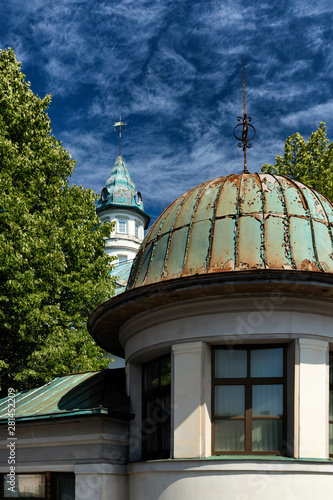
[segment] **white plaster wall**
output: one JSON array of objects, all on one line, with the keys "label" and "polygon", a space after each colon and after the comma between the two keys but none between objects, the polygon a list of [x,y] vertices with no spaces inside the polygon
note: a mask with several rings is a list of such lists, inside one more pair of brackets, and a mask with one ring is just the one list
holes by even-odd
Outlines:
[{"label": "white plaster wall", "polygon": [[[17,472],[73,471],[76,465],[97,461],[103,459],[109,463],[120,464],[126,463],[128,455],[128,423],[117,420],[113,420],[107,416],[93,416],[34,421],[16,422],[16,431],[18,438],[16,451],[17,467]],[[0,474],[9,471],[7,462],[8,456],[7,440],[8,434],[6,425],[0,425]]]},{"label": "white plaster wall", "polygon": [[227,342],[232,343],[255,342],[277,342],[300,338],[313,338],[333,342],[333,313],[332,300],[311,298],[289,297],[269,294],[247,297],[219,297],[188,301],[180,304],[164,306],[138,315],[126,322],[120,330],[119,337],[121,343],[125,350],[125,356],[127,360],[138,360],[142,357],[147,357],[149,352],[182,342],[203,341],[216,345]]},{"label": "white plaster wall", "polygon": [[202,406],[204,403],[202,400],[202,380],[205,378],[202,370],[203,342],[191,342],[193,343],[178,344],[172,347],[174,369],[173,412],[173,458],[198,457],[203,456],[202,449],[203,420],[202,415]]},{"label": "white plaster wall", "polygon": [[328,457],[329,451],[328,429],[329,401],[328,387],[329,387],[329,343],[315,339],[299,339],[298,343],[299,353],[299,373],[298,406],[299,424],[298,428],[299,458],[324,458]]},{"label": "white plaster wall", "polygon": [[[117,257],[119,255],[126,255],[128,260],[132,260],[134,259],[144,237],[144,218],[135,211],[128,208],[126,209],[116,208],[105,209],[102,213],[98,214],[101,220],[115,221],[115,229],[111,232],[110,237],[106,239],[105,253],[113,257]],[[119,233],[117,223],[118,219],[127,219],[127,234]],[[138,237],[135,236],[135,223],[140,224],[138,235]]]},{"label": "white plaster wall", "polygon": [[258,461],[204,461],[183,461],[147,463],[131,464],[129,468],[130,491],[129,500],[221,500],[317,500],[328,500],[332,498],[333,478],[333,463],[297,462],[269,462],[264,460]]},{"label": "white plaster wall", "polygon": [[[143,313],[130,320],[121,328],[120,337],[128,363],[138,365],[173,349],[173,378],[172,441],[174,458],[188,458],[207,457],[211,455],[211,421],[210,417],[211,369],[209,350],[210,345],[254,343],[291,343],[292,348],[288,356],[288,395],[294,399],[288,406],[288,453],[293,457],[328,459],[328,347],[333,338],[333,310],[331,301],[312,298],[288,297],[254,296],[250,297],[217,298],[189,301],[180,305],[167,306]],[[137,397],[141,387],[141,377],[133,377],[130,391],[134,414],[142,412]],[[295,341],[299,348],[295,354]],[[136,460],[141,458],[136,454]]]},{"label": "white plaster wall", "polygon": [[88,464],[75,467],[75,500],[128,500],[128,484],[125,466],[117,466],[106,464]]},{"label": "white plaster wall", "polygon": [[[117,246],[113,245],[112,246],[111,248],[107,247],[105,247],[105,253],[111,257],[116,257],[114,258],[118,259],[118,256],[125,256],[127,257],[127,261],[133,261],[136,255],[137,251],[129,247],[125,247],[122,245]],[[117,262],[112,260],[112,264],[116,264]]]}]

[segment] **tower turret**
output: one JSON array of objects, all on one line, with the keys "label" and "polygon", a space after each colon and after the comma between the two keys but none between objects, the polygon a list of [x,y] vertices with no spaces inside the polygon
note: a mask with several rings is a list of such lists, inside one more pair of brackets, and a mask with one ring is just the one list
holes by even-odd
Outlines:
[{"label": "tower turret", "polygon": [[116,159],[114,165],[102,191],[97,206],[97,213],[102,222],[115,221],[115,227],[106,242],[105,252],[111,257],[116,257],[115,266],[113,273],[117,278],[117,286],[116,293],[124,292],[132,263],[135,256],[144,237],[144,231],[149,225],[150,217],[145,213],[141,193],[137,191],[134,182],[132,181],[123,156],[119,155]]}]

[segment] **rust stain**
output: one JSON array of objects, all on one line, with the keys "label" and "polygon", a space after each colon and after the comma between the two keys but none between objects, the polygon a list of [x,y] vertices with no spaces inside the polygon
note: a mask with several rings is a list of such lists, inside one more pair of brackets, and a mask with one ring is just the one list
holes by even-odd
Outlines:
[{"label": "rust stain", "polygon": [[333,272],[333,204],[310,188],[285,177],[259,173],[259,174],[234,174],[203,183],[186,193],[167,208],[158,219],[143,242],[141,255],[136,260],[132,270],[128,288],[133,288],[145,284],[187,276],[239,270],[264,269],[279,269]]}]

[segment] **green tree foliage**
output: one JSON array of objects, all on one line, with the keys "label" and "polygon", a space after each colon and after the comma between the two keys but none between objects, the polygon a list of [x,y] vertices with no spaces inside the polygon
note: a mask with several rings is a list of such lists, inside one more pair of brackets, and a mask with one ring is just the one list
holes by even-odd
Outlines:
[{"label": "green tree foliage", "polygon": [[82,371],[99,369],[109,362],[101,357],[103,352],[95,343],[87,332],[86,321],[92,309],[112,295],[114,286],[109,273],[111,269],[104,251],[104,237],[109,235],[111,224],[101,224],[96,214],[94,202],[96,197],[92,191],[75,185],[69,186],[67,178],[72,174],[75,164],[70,155],[51,134],[50,120],[46,112],[51,100],[50,96],[41,99],[32,92],[21,71],[12,49],[0,51],[0,292],[0,380],[3,394],[10,386],[20,391],[48,381],[58,375]]},{"label": "green tree foliage", "polygon": [[313,188],[331,200],[333,200],[333,143],[329,143],[326,134],[326,128],[325,124],[321,122],[317,131],[313,132],[307,143],[299,133],[294,134],[286,139],[284,151],[284,156],[277,155],[275,165],[266,164],[262,166],[262,171],[266,173],[285,175],[301,182]]}]

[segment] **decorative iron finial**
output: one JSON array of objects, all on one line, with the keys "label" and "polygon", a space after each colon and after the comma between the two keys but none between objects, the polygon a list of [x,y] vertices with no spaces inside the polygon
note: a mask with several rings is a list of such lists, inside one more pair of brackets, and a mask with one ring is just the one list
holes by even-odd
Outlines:
[{"label": "decorative iron finial", "polygon": [[[119,155],[121,155],[121,136],[122,126],[127,126],[127,123],[121,121],[121,114],[120,117],[119,122],[114,122],[114,127],[119,127]],[[116,131],[116,128],[114,128],[114,131]],[[126,133],[126,128],[125,131]]]},{"label": "decorative iron finial", "polygon": [[[250,143],[254,138],[256,134],[256,129],[248,122],[252,122],[252,118],[246,114],[245,105],[245,76],[244,59],[243,55],[243,117],[241,116],[238,117],[237,120],[242,122],[235,126],[233,131],[234,137],[239,141],[238,147],[243,148],[244,156],[244,169],[243,173],[249,173],[247,169],[246,148],[251,148],[252,144]],[[242,137],[237,137],[235,132],[236,128],[242,126]],[[251,128],[253,133],[252,137],[248,138],[247,139],[249,126]]]}]

